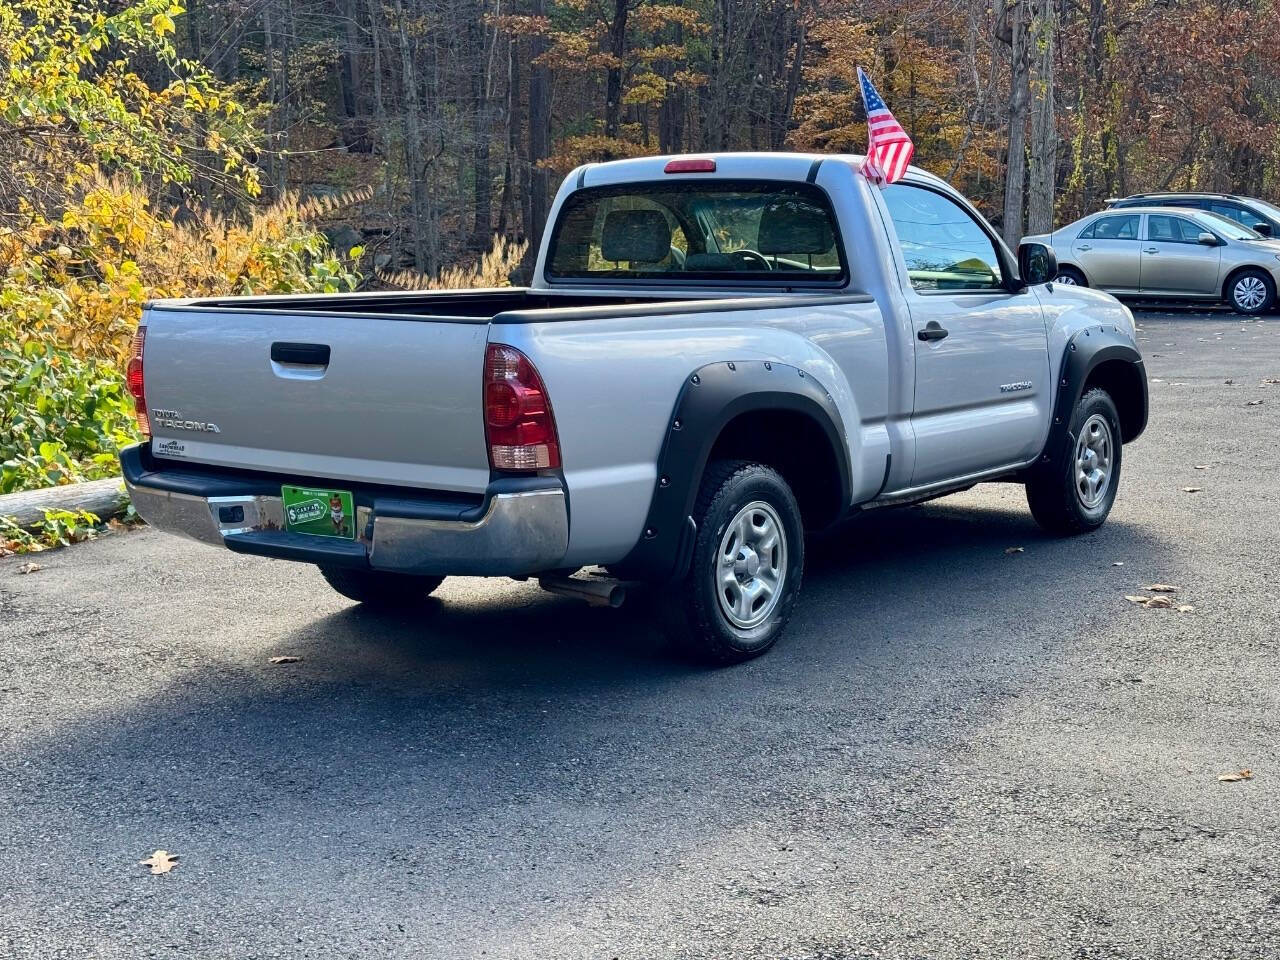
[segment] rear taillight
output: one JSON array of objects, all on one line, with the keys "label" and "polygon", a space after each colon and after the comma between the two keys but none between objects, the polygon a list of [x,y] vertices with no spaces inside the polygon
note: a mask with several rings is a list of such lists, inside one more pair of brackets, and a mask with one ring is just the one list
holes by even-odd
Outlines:
[{"label": "rear taillight", "polygon": [[486,350],[484,368],[484,402],[486,435],[492,469],[506,471],[529,471],[558,468],[561,464],[557,433],[550,401],[541,378],[531,362],[517,349],[503,344],[489,344]]},{"label": "rear taillight", "polygon": [[138,428],[142,435],[150,437],[151,432],[145,398],[145,384],[143,358],[146,332],[146,326],[139,326],[133,339],[129,358],[126,369],[126,381],[129,394],[133,397]]}]

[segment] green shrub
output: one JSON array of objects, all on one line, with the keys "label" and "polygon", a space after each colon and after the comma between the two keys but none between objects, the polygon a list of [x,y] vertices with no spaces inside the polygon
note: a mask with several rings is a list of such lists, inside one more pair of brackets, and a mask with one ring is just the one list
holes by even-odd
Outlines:
[{"label": "green shrub", "polygon": [[110,476],[117,472],[116,451],[137,437],[132,404],[121,373],[111,362],[78,356],[69,349],[50,342],[30,339],[21,343],[16,330],[0,321],[0,494]]}]

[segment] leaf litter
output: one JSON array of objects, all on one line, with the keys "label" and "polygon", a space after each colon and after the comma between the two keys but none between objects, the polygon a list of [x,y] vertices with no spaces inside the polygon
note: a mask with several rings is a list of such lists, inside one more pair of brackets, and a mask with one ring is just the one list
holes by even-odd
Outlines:
[{"label": "leaf litter", "polygon": [[1194,605],[1187,603],[1176,603],[1174,599],[1170,594],[1177,592],[1179,588],[1170,584],[1155,583],[1144,588],[1149,594],[1133,595],[1125,595],[1124,599],[1146,609],[1172,609],[1179,613],[1191,613],[1196,609]]},{"label": "leaf litter", "polygon": [[167,850],[159,849],[152,853],[149,858],[139,861],[139,865],[148,866],[152,875],[166,874],[174,869],[179,859],[177,855],[171,855]]},{"label": "leaf litter", "polygon": [[1216,778],[1220,782],[1239,782],[1253,779],[1253,773],[1251,769],[1246,768],[1233,772],[1221,774]]}]

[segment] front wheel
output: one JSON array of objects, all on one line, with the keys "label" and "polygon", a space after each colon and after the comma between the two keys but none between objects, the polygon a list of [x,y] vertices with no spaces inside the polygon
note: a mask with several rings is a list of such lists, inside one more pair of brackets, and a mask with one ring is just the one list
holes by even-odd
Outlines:
[{"label": "front wheel", "polygon": [[1113,505],[1119,487],[1122,453],[1122,438],[1117,410],[1110,395],[1100,387],[1085,392],[1076,405],[1066,439],[1057,450],[1048,452],[1049,459],[1033,467],[1025,485],[1028,501],[1034,519],[1047,531],[1062,534],[1078,534],[1096,529],[1105,521]]},{"label": "front wheel", "polygon": [[1060,267],[1055,282],[1065,285],[1072,285],[1084,287],[1088,285],[1085,277],[1081,271],[1074,267],[1068,266]]},{"label": "front wheel", "polygon": [[440,586],[444,578],[437,576],[420,576],[372,570],[320,566],[319,571],[331,587],[341,595],[374,609],[392,609],[409,607],[420,602]]},{"label": "front wheel", "polygon": [[666,607],[669,633],[690,653],[702,660],[723,664],[741,662],[763,654],[778,640],[788,621],[802,582],[804,562],[803,526],[797,502],[785,480],[771,466],[743,461],[716,461],[707,466],[695,507],[696,536],[689,572],[678,585],[676,601]]},{"label": "front wheel", "polygon": [[1232,306],[1237,312],[1247,315],[1257,315],[1267,312],[1275,301],[1276,293],[1274,284],[1270,276],[1262,270],[1250,269],[1242,272],[1233,278],[1228,287],[1228,298]]}]

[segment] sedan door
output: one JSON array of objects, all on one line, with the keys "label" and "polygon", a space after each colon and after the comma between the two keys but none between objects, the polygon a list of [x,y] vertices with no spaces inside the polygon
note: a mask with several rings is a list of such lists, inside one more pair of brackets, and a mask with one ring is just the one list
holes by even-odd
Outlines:
[{"label": "sedan door", "polygon": [[1071,246],[1072,259],[1083,269],[1091,286],[1112,292],[1138,292],[1141,264],[1140,234],[1141,214],[1110,214],[1096,218],[1080,233]]},{"label": "sedan door", "polygon": [[1146,240],[1142,245],[1140,292],[1155,295],[1214,295],[1218,294],[1221,254],[1221,247],[1201,244],[1198,237],[1208,231],[1205,227],[1188,218],[1153,213],[1147,215]]}]

